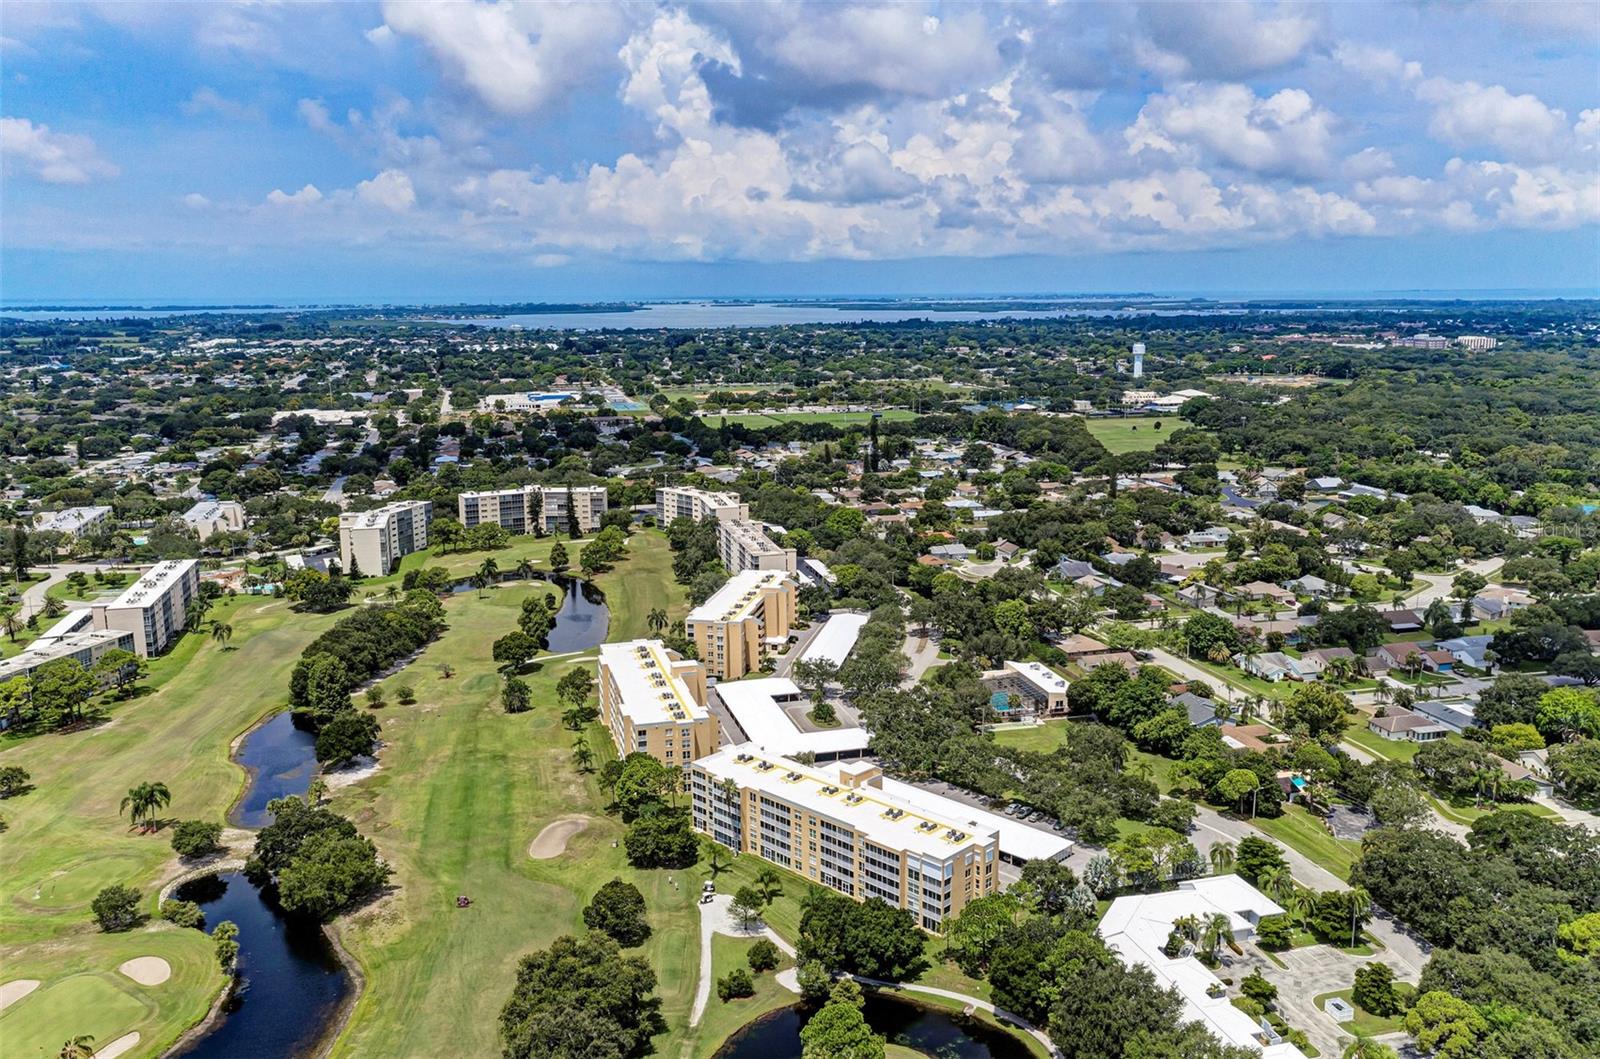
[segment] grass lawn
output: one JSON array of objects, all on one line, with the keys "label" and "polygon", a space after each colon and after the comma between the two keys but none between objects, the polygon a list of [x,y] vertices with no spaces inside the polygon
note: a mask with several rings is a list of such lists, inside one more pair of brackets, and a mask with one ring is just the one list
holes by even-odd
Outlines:
[{"label": "grass lawn", "polygon": [[697,1057],[709,1057],[738,1029],[767,1012],[796,1003],[799,998],[774,980],[778,971],[793,966],[793,960],[780,954],[780,962],[774,970],[752,975],[755,986],[754,996],[724,1002],[716,995],[715,982],[735,968],[742,967],[749,971],[747,955],[753,940],[715,934],[712,940],[713,990],[697,1032],[694,1048],[691,1054]]},{"label": "grass lawn", "polygon": [[1298,805],[1284,805],[1284,815],[1274,819],[1260,818],[1251,821],[1256,827],[1271,837],[1294,849],[1344,880],[1348,880],[1351,868],[1359,853],[1359,843],[1335,838],[1317,820]]},{"label": "grass lawn", "polygon": [[[700,415],[702,424],[715,428],[725,419],[729,425],[740,425],[751,428],[768,428],[792,421],[812,423],[824,423],[836,426],[865,425],[870,421],[874,412],[842,412],[820,413],[798,412],[775,412],[770,414],[733,412],[725,413],[708,412]],[[918,417],[912,410],[891,408],[879,410],[878,414],[884,422],[912,420]]]},{"label": "grass lawn", "polygon": [[1365,725],[1364,715],[1346,729],[1342,738],[1346,741],[1380,758],[1402,762],[1410,762],[1415,756],[1421,744],[1406,740],[1392,740],[1372,733]]},{"label": "grass lawn", "polygon": [[1085,422],[1089,432],[1112,454],[1152,450],[1173,431],[1188,426],[1183,420],[1175,416],[1133,416],[1118,418],[1087,418]]},{"label": "grass lawn", "polygon": [[1157,785],[1162,794],[1169,793],[1173,786],[1171,775],[1179,763],[1171,759],[1130,747],[1129,752],[1128,767],[1130,771],[1138,772],[1141,765],[1148,765],[1150,769],[1150,777]]},{"label": "grass lawn", "polygon": [[[185,636],[169,654],[152,661],[144,695],[110,706],[110,722],[79,732],[8,738],[0,755],[0,765],[18,765],[30,771],[35,790],[3,804],[8,829],[0,838],[0,956],[4,979],[38,977],[45,985],[0,1016],[0,1031],[11,1054],[33,1054],[36,1041],[53,1053],[73,1034],[94,1033],[101,1044],[136,1029],[143,1038],[132,1056],[154,1056],[204,1014],[223,982],[206,935],[157,922],[128,934],[103,935],[95,927],[87,905],[99,889],[115,882],[136,887],[145,895],[147,912],[155,914],[158,885],[179,870],[165,830],[149,836],[131,831],[119,813],[120,798],[139,781],[163,781],[174,795],[164,819],[221,819],[244,786],[245,772],[228,760],[228,747],[236,737],[283,703],[290,669],[305,644],[334,621],[336,615],[301,615],[281,601],[242,597],[218,602],[212,614],[234,626],[233,650],[225,651],[201,634]],[[120,962],[138,955],[161,955],[173,966],[173,978],[159,987],[141,987],[115,972]]]},{"label": "grass lawn", "polygon": [[578,554],[588,537],[573,540],[565,536],[540,538],[528,535],[511,536],[508,547],[495,551],[453,551],[440,554],[434,547],[404,556],[394,573],[386,576],[365,576],[359,582],[359,592],[364,595],[379,592],[392,583],[398,586],[406,572],[431,567],[443,567],[454,577],[467,577],[477,571],[486,558],[493,557],[502,573],[510,573],[522,559],[527,558],[541,571],[549,571],[549,552],[558,541],[566,548],[572,573],[577,571]]},{"label": "grass lawn", "polygon": [[1049,753],[1065,744],[1067,727],[1071,722],[1065,719],[1053,719],[1038,725],[1001,729],[991,732],[995,742],[1001,745],[1034,752]]},{"label": "grass lawn", "polygon": [[1525,812],[1557,822],[1561,820],[1560,814],[1544,806],[1533,803],[1508,803],[1500,806],[1476,807],[1469,800],[1449,801],[1432,794],[1425,794],[1426,800],[1439,814],[1449,820],[1469,827],[1479,819],[1497,812]]},{"label": "grass lawn", "polygon": [[1318,995],[1314,998],[1313,1003],[1320,1012],[1328,999],[1338,997],[1349,1003],[1356,1013],[1352,1020],[1337,1024],[1348,1033],[1373,1036],[1404,1031],[1404,1016],[1379,1016],[1369,1013],[1353,1000],[1353,989],[1346,989]]}]

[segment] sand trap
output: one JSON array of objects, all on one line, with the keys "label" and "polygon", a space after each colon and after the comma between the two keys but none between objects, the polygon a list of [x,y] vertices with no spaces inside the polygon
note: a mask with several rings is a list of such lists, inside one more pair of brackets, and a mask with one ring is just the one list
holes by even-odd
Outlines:
[{"label": "sand trap", "polygon": [[374,775],[379,771],[380,763],[375,757],[359,756],[350,763],[340,768],[324,772],[321,777],[327,783],[329,790],[338,790]]},{"label": "sand trap", "polygon": [[0,1010],[24,998],[40,986],[41,981],[32,979],[18,979],[0,985]]},{"label": "sand trap", "polygon": [[137,1032],[131,1032],[112,1041],[94,1053],[96,1059],[113,1059],[131,1050],[138,1045],[141,1035]]},{"label": "sand trap", "polygon": [[547,825],[530,844],[528,852],[530,857],[536,859],[552,859],[563,854],[570,839],[587,828],[592,819],[586,816],[579,815],[561,818]]},{"label": "sand trap", "polygon": [[169,964],[163,957],[145,956],[128,960],[119,966],[118,971],[141,985],[152,986],[162,984],[171,977],[171,969]]}]

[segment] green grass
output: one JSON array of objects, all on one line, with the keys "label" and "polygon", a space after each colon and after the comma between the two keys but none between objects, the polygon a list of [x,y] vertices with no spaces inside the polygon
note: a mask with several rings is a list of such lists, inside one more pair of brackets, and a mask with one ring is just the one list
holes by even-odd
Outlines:
[{"label": "green grass", "polygon": [[1031,752],[1049,753],[1065,744],[1067,727],[1071,722],[1064,719],[1048,720],[1040,725],[997,730],[991,733],[997,744]]},{"label": "green grass", "polygon": [[1402,762],[1409,762],[1414,758],[1421,744],[1406,740],[1391,740],[1372,732],[1366,727],[1364,714],[1355,721],[1345,731],[1342,738],[1346,741],[1383,759]]},{"label": "green grass", "polygon": [[716,995],[715,982],[738,966],[749,970],[747,955],[753,940],[716,934],[712,940],[712,992],[697,1032],[692,1054],[698,1057],[709,1057],[739,1028],[766,1013],[798,1002],[798,996],[777,983],[775,975],[780,971],[793,965],[792,959],[782,954],[777,968],[758,974],[751,973],[756,988],[753,996],[724,1002]]},{"label": "green grass", "polygon": [[1251,822],[1264,833],[1299,852],[1343,880],[1348,880],[1352,866],[1359,853],[1359,843],[1335,838],[1318,821],[1299,805],[1284,805],[1284,815],[1277,818],[1257,818]]},{"label": "green grass", "polygon": [[[1120,418],[1089,418],[1085,420],[1089,432],[1112,454],[1151,450],[1174,431],[1188,426],[1183,420],[1174,416],[1132,416]],[[1162,424],[1159,430],[1154,427],[1158,421]]]},{"label": "green grass", "polygon": [[1450,821],[1469,827],[1478,820],[1497,812],[1524,812],[1558,822],[1562,819],[1559,813],[1544,806],[1532,803],[1507,803],[1499,806],[1491,805],[1481,807],[1473,805],[1469,799],[1444,799],[1432,794],[1426,794],[1426,799],[1439,814]]},{"label": "green grass", "polygon": [[365,576],[358,583],[358,591],[363,595],[381,590],[392,583],[398,586],[406,572],[431,567],[444,567],[452,577],[467,577],[477,571],[486,558],[493,557],[502,573],[510,573],[522,559],[527,558],[541,571],[549,572],[549,553],[557,542],[562,543],[568,554],[571,571],[576,573],[579,553],[587,537],[573,540],[565,536],[540,538],[528,535],[511,536],[508,547],[495,551],[453,551],[440,554],[435,547],[412,553],[402,558],[395,572],[386,576]]},{"label": "green grass", "polygon": [[[730,425],[739,425],[756,429],[775,427],[788,422],[823,423],[836,426],[865,425],[870,421],[874,412],[834,412],[830,413],[776,412],[769,414],[732,412],[726,413],[708,412],[700,415],[701,422],[710,427],[718,427],[724,419]],[[885,422],[911,420],[917,418],[915,413],[908,409],[881,409],[878,413]]]},{"label": "green grass", "polygon": [[1404,1015],[1390,1016],[1379,1016],[1371,1014],[1354,1002],[1352,988],[1317,995],[1313,1000],[1314,1007],[1321,1011],[1325,1002],[1331,998],[1338,997],[1350,1004],[1356,1014],[1352,1020],[1337,1024],[1344,1030],[1352,1034],[1371,1036],[1400,1032],[1404,1030]]},{"label": "green grass", "polygon": [[[94,1032],[102,1044],[131,1030],[142,1034],[135,1056],[154,1056],[205,1013],[223,982],[205,935],[158,922],[128,934],[102,935],[94,925],[87,903],[100,888],[118,882],[141,890],[147,912],[155,914],[158,885],[179,871],[166,830],[149,835],[130,831],[118,805],[125,791],[141,781],[163,781],[174,797],[163,818],[221,820],[243,787],[246,773],[227,759],[230,742],[283,703],[290,669],[303,646],[335,620],[335,615],[298,615],[283,601],[242,598],[219,601],[212,613],[236,629],[229,652],[197,634],[185,636],[169,654],[152,661],[145,694],[110,706],[110,721],[85,731],[9,738],[0,754],[0,765],[19,765],[31,773],[34,791],[5,801],[4,814],[9,828],[0,838],[0,956],[5,979],[31,977],[45,982],[37,993],[5,1011],[0,1030],[8,1041],[45,1041],[51,1055],[69,1035]],[[137,1008],[113,1001],[90,1009],[46,1003],[54,985],[72,975],[109,977],[110,984],[133,997]],[[138,955],[161,955],[173,965],[173,978],[159,987],[139,987],[114,972],[122,961]],[[100,987],[77,984],[58,995],[67,997]]]}]

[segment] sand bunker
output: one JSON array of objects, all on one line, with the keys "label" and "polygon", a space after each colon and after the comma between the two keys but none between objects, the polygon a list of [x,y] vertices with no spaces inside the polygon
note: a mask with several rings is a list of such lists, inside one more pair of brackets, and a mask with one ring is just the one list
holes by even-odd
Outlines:
[{"label": "sand bunker", "polygon": [[136,1032],[131,1032],[112,1041],[94,1053],[96,1059],[113,1059],[130,1051],[137,1046],[140,1040],[140,1034]]},{"label": "sand bunker", "polygon": [[119,966],[118,971],[141,985],[152,986],[162,984],[171,977],[171,969],[169,964],[163,957],[145,956],[128,960]]},{"label": "sand bunker", "polygon": [[0,1010],[24,998],[40,986],[41,981],[33,979],[18,979],[0,985]]},{"label": "sand bunker", "polygon": [[570,839],[587,828],[592,819],[586,816],[579,815],[560,818],[543,828],[530,845],[528,852],[530,857],[536,859],[552,859],[563,854]]}]

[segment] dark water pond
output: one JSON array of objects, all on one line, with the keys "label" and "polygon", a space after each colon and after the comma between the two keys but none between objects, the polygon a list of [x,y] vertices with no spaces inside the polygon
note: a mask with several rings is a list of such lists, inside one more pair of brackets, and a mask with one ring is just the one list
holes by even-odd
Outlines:
[{"label": "dark water pond", "polygon": [[[873,1031],[892,1043],[897,1043],[941,1059],[1029,1059],[1031,1054],[1026,1045],[1012,1034],[953,1012],[882,994],[868,994],[864,1014]],[[799,1059],[803,1053],[799,1033],[814,1008],[796,1004],[759,1018],[736,1033],[716,1054],[715,1059]]]},{"label": "dark water pond", "polygon": [[290,711],[285,710],[249,733],[241,743],[235,757],[251,773],[246,792],[229,816],[235,826],[254,829],[266,826],[272,819],[266,808],[267,803],[277,798],[304,795],[317,771],[314,734],[295,727]]},{"label": "dark water pond", "polygon": [[198,902],[205,914],[208,933],[226,919],[238,925],[240,983],[224,1007],[225,1015],[213,1030],[180,1054],[191,1059],[284,1059],[312,1053],[350,988],[349,978],[317,922],[285,914],[268,890],[257,889],[242,873],[232,872],[189,882],[176,890],[177,898]]},{"label": "dark water pond", "polygon": [[[546,653],[557,654],[594,649],[605,641],[609,623],[609,613],[603,592],[587,580],[559,575],[538,573],[534,579],[549,582],[563,590],[563,600],[548,638]],[[452,584],[451,592],[460,593],[478,590],[471,579],[463,579]],[[501,583],[515,583],[520,580],[513,573],[503,572],[495,580]]]}]

